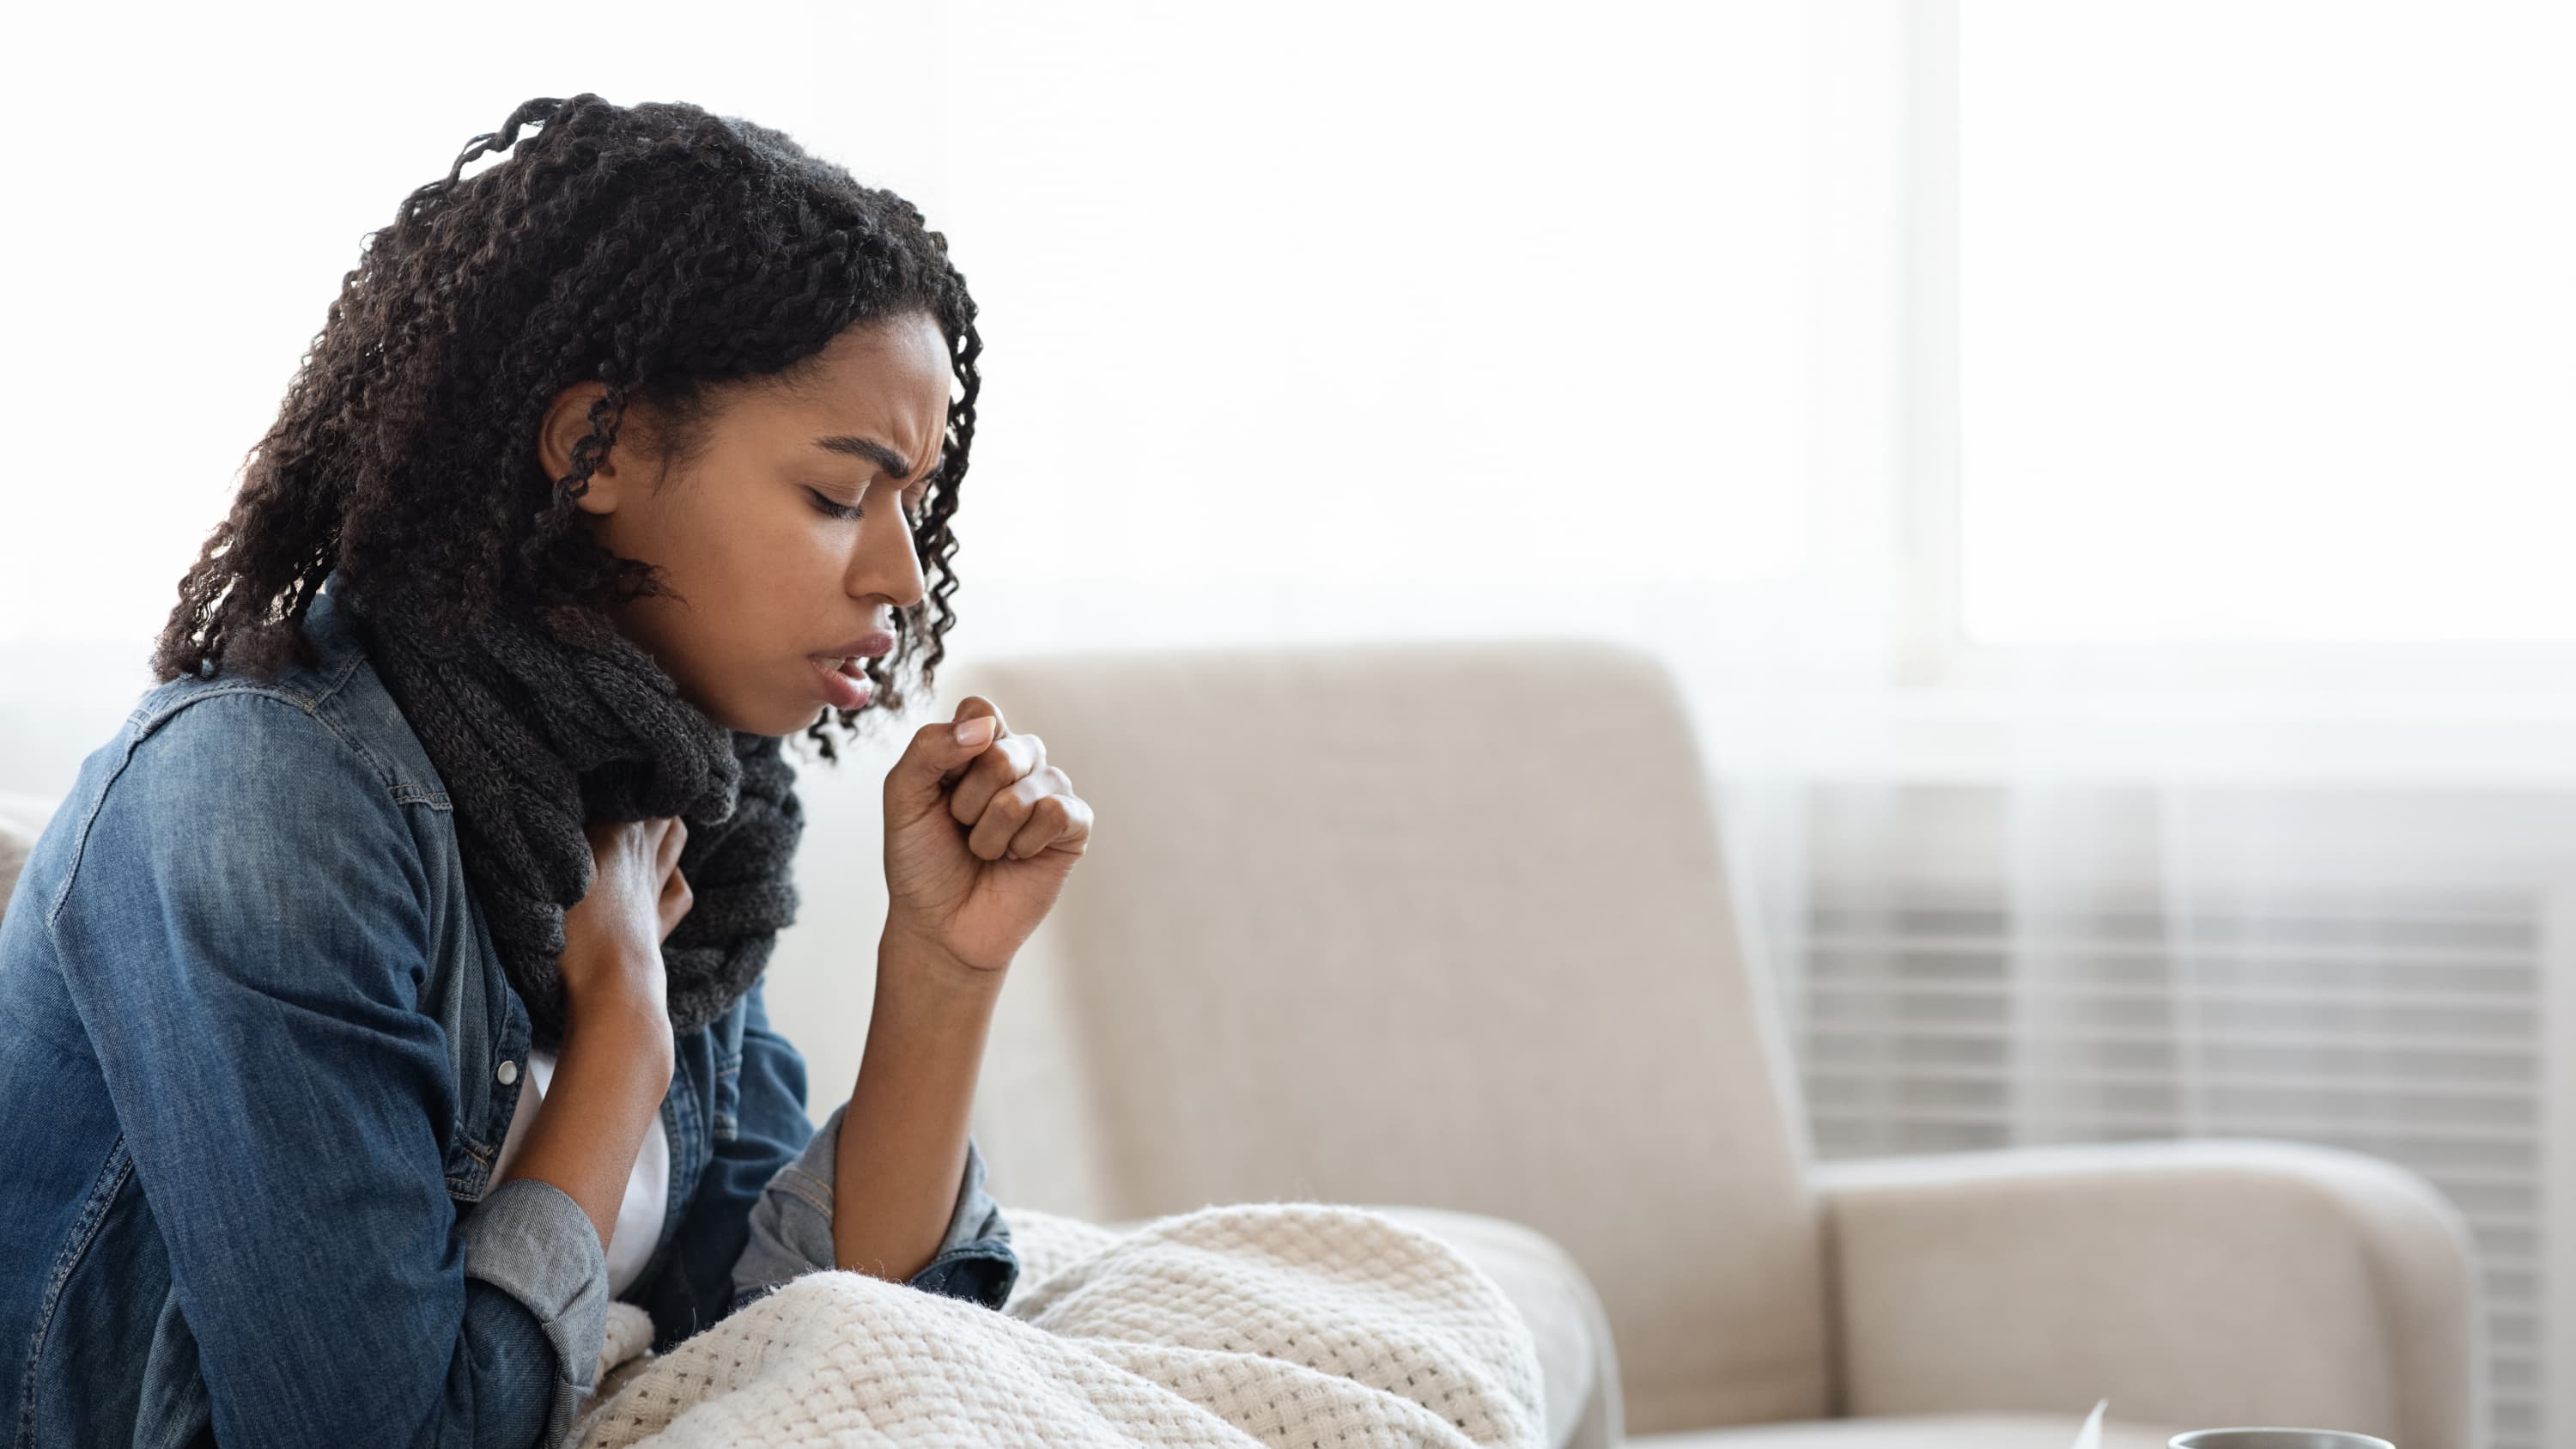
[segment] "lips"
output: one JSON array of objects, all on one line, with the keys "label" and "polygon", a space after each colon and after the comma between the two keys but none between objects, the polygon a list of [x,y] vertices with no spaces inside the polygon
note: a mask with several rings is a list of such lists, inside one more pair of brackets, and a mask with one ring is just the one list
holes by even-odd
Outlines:
[{"label": "lips", "polygon": [[881,630],[821,651],[814,651],[809,657],[831,660],[845,660],[859,658],[880,657],[891,652],[895,646],[896,640],[890,632]]},{"label": "lips", "polygon": [[854,710],[865,706],[873,696],[873,683],[864,677],[858,657],[831,658],[823,656],[810,656],[819,691],[826,702],[839,709]]},{"label": "lips", "polygon": [[897,643],[891,632],[879,630],[807,656],[816,674],[818,688],[825,701],[846,711],[863,707],[873,695],[873,683],[864,677],[864,660],[881,657],[891,652]]}]

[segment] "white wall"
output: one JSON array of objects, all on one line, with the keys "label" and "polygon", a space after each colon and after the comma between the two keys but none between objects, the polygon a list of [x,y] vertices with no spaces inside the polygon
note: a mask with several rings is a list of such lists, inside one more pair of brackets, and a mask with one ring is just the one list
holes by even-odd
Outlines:
[{"label": "white wall", "polygon": [[[0,487],[0,790],[57,795],[142,689],[148,645],[365,233],[522,98],[594,89],[617,101],[680,98],[766,122],[917,202],[948,236],[982,308],[986,383],[962,549],[956,656],[1061,646],[1581,629],[1689,649],[1712,634],[1711,602],[1795,574],[1813,543],[1804,492],[1807,20],[1796,6],[981,4],[730,5],[720,26],[692,5],[517,11],[505,23],[426,22],[415,12],[282,5],[257,24],[235,11],[48,8],[5,63],[23,112],[73,118],[17,158],[20,216],[0,236],[6,271],[14,476]],[[804,920],[781,942],[774,992],[815,1066],[817,1115],[839,1099],[856,1067],[879,912],[875,796],[883,755],[809,779]]]}]

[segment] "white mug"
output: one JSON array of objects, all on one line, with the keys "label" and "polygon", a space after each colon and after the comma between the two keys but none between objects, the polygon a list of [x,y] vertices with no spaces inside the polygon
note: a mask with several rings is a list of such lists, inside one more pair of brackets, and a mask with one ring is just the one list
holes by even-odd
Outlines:
[{"label": "white mug", "polygon": [[2394,1443],[2362,1434],[2345,1434],[2337,1428],[2196,1428],[2188,1434],[2180,1434],[2164,1441],[2167,1449],[2399,1449]]}]

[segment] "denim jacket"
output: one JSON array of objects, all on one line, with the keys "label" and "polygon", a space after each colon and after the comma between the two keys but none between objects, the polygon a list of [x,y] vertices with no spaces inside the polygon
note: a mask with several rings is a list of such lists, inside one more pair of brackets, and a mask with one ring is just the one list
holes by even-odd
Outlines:
[{"label": "denim jacket", "polygon": [[[0,928],[0,1240],[0,1443],[11,1445],[554,1446],[593,1385],[609,1296],[604,1253],[591,1220],[567,1193],[535,1178],[489,1179],[527,1073],[528,1012],[504,974],[465,876],[444,784],[370,665],[345,607],[326,589],[306,619],[321,659],[265,683],[226,673],[173,679],[146,692],[117,735],[91,754],[28,860]],[[721,1019],[678,1038],[674,1076],[660,1110],[672,1157],[661,1240],[628,1298],[649,1311],[662,1350],[801,1273],[833,1267],[831,1211],[840,1110],[810,1126],[803,1058],[771,1025],[757,985]],[[973,1140],[945,1238],[912,1285],[1000,1309],[1020,1266]]]}]

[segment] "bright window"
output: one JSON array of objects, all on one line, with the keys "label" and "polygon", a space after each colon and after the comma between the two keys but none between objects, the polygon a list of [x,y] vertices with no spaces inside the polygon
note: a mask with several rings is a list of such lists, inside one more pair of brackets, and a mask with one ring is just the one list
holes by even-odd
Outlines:
[{"label": "bright window", "polygon": [[1958,7],[1961,625],[1972,644],[2576,641],[2576,86],[2576,10],[2541,4],[2188,3],[2121,7],[1981,0]]}]

